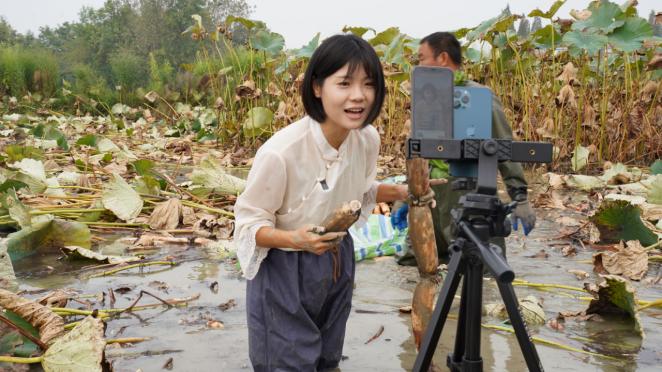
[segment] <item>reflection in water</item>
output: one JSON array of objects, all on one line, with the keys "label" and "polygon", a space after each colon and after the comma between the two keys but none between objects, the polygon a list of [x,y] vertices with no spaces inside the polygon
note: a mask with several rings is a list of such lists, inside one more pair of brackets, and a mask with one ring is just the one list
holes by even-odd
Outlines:
[{"label": "reflection in water", "polygon": [[[187,275],[190,280],[206,281],[205,280],[218,278],[220,270],[220,266],[219,262],[215,261],[200,261],[197,265],[193,267],[193,272]],[[194,275],[195,272],[198,275]]]}]

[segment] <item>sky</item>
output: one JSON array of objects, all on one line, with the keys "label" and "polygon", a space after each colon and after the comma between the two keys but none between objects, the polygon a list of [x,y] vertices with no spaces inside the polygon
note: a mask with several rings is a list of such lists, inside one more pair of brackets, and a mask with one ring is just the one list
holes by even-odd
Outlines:
[{"label": "sky", "polygon": [[[344,25],[370,27],[378,32],[393,26],[399,27],[400,31],[414,37],[419,38],[433,32],[476,26],[482,21],[497,16],[509,3],[512,14],[526,14],[536,8],[546,11],[555,0],[464,0],[460,1],[438,0],[413,0],[395,1],[373,0],[246,0],[255,7],[251,18],[264,21],[271,30],[284,36],[287,48],[299,48],[313,38],[316,33],[320,32],[323,38],[341,32]],[[100,7],[105,0],[0,0],[0,16],[4,17],[15,29],[22,33],[31,31],[37,35],[41,26],[55,26],[67,21],[72,22],[77,20],[79,11],[83,6]],[[573,9],[585,9],[588,5],[590,0],[568,0],[556,15],[569,19],[569,12]],[[658,0],[638,0],[640,16],[647,18],[651,10],[662,11],[662,2]],[[627,0],[615,0],[620,4]]]}]

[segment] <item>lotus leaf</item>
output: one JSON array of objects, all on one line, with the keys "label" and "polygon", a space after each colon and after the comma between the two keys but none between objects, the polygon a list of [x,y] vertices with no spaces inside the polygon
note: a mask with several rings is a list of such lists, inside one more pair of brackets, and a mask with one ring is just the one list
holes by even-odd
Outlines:
[{"label": "lotus leaf", "polygon": [[104,255],[90,250],[86,248],[75,246],[66,246],[61,248],[61,251],[65,254],[67,258],[74,260],[84,260],[93,261],[102,264],[120,264],[130,262],[140,261],[140,257],[130,256],[125,257],[110,255]]},{"label": "lotus leaf", "polygon": [[285,42],[283,36],[277,33],[271,32],[264,30],[260,30],[251,37],[251,43],[252,47],[258,50],[264,51],[272,55],[278,54],[283,49]]},{"label": "lotus leaf", "polygon": [[586,312],[588,314],[607,314],[622,313],[633,319],[635,331],[642,337],[645,335],[637,309],[637,301],[635,291],[626,279],[615,275],[600,275],[605,281],[599,285],[597,293],[595,293],[596,299],[591,301]]},{"label": "lotus leaf", "polygon": [[604,200],[599,209],[590,219],[598,228],[600,232],[601,242],[606,243],[617,243],[620,241],[639,240],[643,246],[648,246],[657,242],[657,236],[646,227],[641,220],[639,207],[630,204],[629,202],[620,200]]},{"label": "lotus leaf", "polygon": [[588,148],[578,145],[575,149],[572,156],[571,161],[572,168],[574,171],[578,171],[584,168],[588,164],[588,160],[590,152]]},{"label": "lotus leaf", "polygon": [[585,20],[580,20],[573,23],[572,29],[576,31],[585,31],[583,30],[598,31],[607,34],[624,24],[624,15],[619,6],[608,1],[599,1],[591,4],[589,8],[591,12],[591,16]]},{"label": "lotus leaf", "polygon": [[623,26],[617,29],[612,33],[608,35],[609,43],[615,48],[625,52],[632,52],[642,47],[643,41],[653,36],[653,30],[650,24],[643,19],[638,17],[634,18],[628,18],[625,22]]},{"label": "lotus leaf", "polygon": [[125,221],[130,221],[136,218],[141,212],[143,205],[143,201],[140,196],[120,175],[113,173],[111,178],[108,183],[104,185],[102,196],[102,202],[105,208],[111,211],[119,218]]},{"label": "lotus leaf", "polygon": [[273,121],[274,116],[272,111],[265,107],[254,107],[248,112],[247,117],[243,123],[242,126],[245,135],[251,137],[256,137],[261,135],[267,131]]},{"label": "lotus leaf", "polygon": [[103,371],[101,365],[106,342],[103,336],[104,331],[103,320],[89,316],[79,323],[75,328],[65,335],[57,339],[55,343],[48,348],[43,357],[42,366],[45,372],[76,372],[80,371],[99,372]]}]

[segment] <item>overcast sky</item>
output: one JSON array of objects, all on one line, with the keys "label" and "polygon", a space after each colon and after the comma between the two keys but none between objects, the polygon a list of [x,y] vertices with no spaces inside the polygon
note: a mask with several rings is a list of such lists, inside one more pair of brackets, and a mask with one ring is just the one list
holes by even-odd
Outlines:
[{"label": "overcast sky", "polygon": [[[525,14],[537,7],[545,11],[553,4],[555,0],[463,0],[459,1],[439,0],[413,0],[395,1],[373,0],[333,0],[329,1],[301,0],[246,0],[255,7],[252,18],[264,21],[270,29],[283,35],[288,48],[297,48],[305,44],[319,31],[325,37],[340,32],[344,25],[372,27],[378,31],[394,26],[399,27],[402,32],[418,38],[438,30],[453,30],[458,28],[475,26],[482,21],[495,16],[509,3],[513,14]],[[37,34],[40,26],[55,26],[67,21],[76,21],[81,7],[85,6],[100,7],[105,0],[0,0],[0,14],[16,29],[23,34],[29,30]],[[639,14],[646,19],[651,10],[662,11],[662,2],[658,0],[639,0]],[[588,5],[590,0],[568,0],[557,14],[564,18],[569,18],[568,12],[572,9],[585,9]],[[627,0],[616,0],[620,4]]]}]

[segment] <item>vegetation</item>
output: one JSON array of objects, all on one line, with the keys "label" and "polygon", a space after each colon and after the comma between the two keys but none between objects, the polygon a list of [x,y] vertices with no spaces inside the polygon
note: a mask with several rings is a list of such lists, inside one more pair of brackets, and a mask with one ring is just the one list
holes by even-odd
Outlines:
[{"label": "vegetation", "polygon": [[[55,28],[42,28],[38,38],[18,34],[3,20],[0,24],[0,91],[4,93],[5,108],[10,97],[26,97],[18,108],[33,109],[35,100],[50,110],[107,113],[117,103],[151,108],[166,122],[185,128],[179,135],[192,129],[199,138],[236,139],[253,143],[256,136],[270,133],[303,114],[296,92],[307,60],[319,42],[319,34],[299,50],[284,50],[284,37],[270,31],[264,23],[244,18],[252,10],[244,1],[194,0],[153,0],[136,3],[125,0],[108,0],[101,9],[83,8],[79,22],[67,23]],[[557,147],[557,159],[568,161],[581,145],[590,150],[591,161],[611,160],[646,163],[661,156],[659,123],[662,119],[660,88],[660,19],[651,13],[647,20],[638,16],[634,2],[621,6],[608,1],[592,2],[587,10],[572,12],[573,20],[553,19],[564,1],[556,1],[549,10],[534,10],[525,16],[511,14],[509,10],[472,28],[455,30],[464,43],[465,76],[490,86],[504,103],[516,137],[529,140],[551,140]],[[346,27],[342,30],[365,37],[378,50],[388,77],[388,97],[382,117],[377,123],[383,134],[384,151],[399,154],[408,114],[408,75],[415,58],[417,40],[393,27],[379,32],[368,27]],[[217,110],[213,129],[183,123],[173,109],[176,102],[213,107]],[[264,108],[263,115],[255,115],[255,107]]]}]

